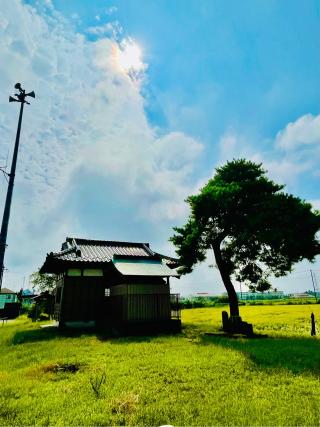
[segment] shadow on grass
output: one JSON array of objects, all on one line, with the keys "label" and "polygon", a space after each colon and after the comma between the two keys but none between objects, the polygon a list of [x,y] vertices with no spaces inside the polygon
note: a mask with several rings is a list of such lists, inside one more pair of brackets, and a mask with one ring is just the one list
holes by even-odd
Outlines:
[{"label": "shadow on grass", "polygon": [[[206,328],[206,324],[200,325],[189,324],[184,325],[182,334],[175,334],[176,337],[181,337],[188,338],[197,345],[204,346],[219,346],[226,349],[238,351],[242,353],[251,360],[254,364],[263,369],[287,369],[296,374],[305,372],[320,377],[320,340],[312,337],[274,337],[254,339],[250,338],[238,338],[238,339],[215,335],[206,335],[204,329],[210,330],[212,328]],[[173,335],[168,334],[132,336],[122,337],[113,337],[109,334],[92,329],[67,329],[62,331],[57,328],[40,328],[38,329],[28,329],[16,332],[12,339],[12,344],[17,345],[25,343],[53,340],[58,339],[88,337],[96,337],[101,341],[108,341],[117,344],[140,343],[151,342],[155,339],[162,339],[169,338]]]},{"label": "shadow on grass", "polygon": [[[25,343],[53,340],[57,339],[88,337],[95,337],[101,341],[110,341],[118,344],[124,343],[122,344],[133,342],[151,342],[154,338],[158,338],[163,334],[153,335],[145,335],[123,336],[115,336],[109,331],[103,331],[92,328],[72,328],[60,330],[58,327],[47,327],[46,328],[32,329],[28,329],[19,331],[14,334],[11,341],[13,345],[17,345]],[[162,336],[170,336],[167,334]]]},{"label": "shadow on grass", "polygon": [[15,333],[12,338],[12,344],[16,345],[26,343],[33,342],[44,341],[63,338],[76,338],[84,335],[89,336],[94,335],[93,331],[87,329],[83,329],[69,330],[62,331],[55,327],[45,327],[47,328],[32,329],[20,330]]},{"label": "shadow on grass", "polygon": [[287,369],[296,374],[304,372],[308,372],[313,375],[320,376],[320,340],[313,337],[273,337],[247,338],[238,338],[238,339],[221,336],[201,334],[200,345],[217,345],[224,348],[238,351],[244,354],[259,367],[267,369],[269,368],[278,369],[276,368]]}]

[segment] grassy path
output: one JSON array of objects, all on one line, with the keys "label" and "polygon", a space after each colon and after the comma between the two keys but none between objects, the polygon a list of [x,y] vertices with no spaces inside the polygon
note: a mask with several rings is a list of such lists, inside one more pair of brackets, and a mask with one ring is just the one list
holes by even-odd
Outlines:
[{"label": "grassy path", "polygon": [[[269,338],[257,339],[231,339],[205,335],[218,329],[221,315],[221,308],[193,309],[183,311],[184,332],[178,336],[143,337],[110,339],[91,333],[75,332],[62,335],[49,329],[44,329],[24,318],[0,327],[0,425],[136,425],[151,426],[164,424],[181,425],[320,425],[320,339],[310,337],[310,314],[313,309],[320,326],[320,305],[307,306],[255,306],[241,307],[241,314],[245,321],[254,322],[256,332],[268,334]],[[78,370],[74,372],[62,370],[63,366],[74,365]]]}]

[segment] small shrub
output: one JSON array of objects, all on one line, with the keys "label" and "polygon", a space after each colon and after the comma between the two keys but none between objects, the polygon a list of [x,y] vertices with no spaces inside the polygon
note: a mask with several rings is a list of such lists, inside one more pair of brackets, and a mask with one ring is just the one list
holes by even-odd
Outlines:
[{"label": "small shrub", "polygon": [[49,315],[46,314],[43,309],[42,304],[33,303],[28,309],[27,316],[34,321],[39,320],[49,320]]},{"label": "small shrub", "polygon": [[27,312],[27,317],[33,320],[36,320],[37,314],[37,309],[36,304],[32,304],[32,305],[28,307]]},{"label": "small shrub", "polygon": [[46,311],[46,306],[45,302],[41,302],[39,303],[35,303],[28,307],[26,307],[27,313],[28,318],[32,319],[34,321],[40,320],[41,321],[46,320],[50,320],[50,316]]},{"label": "small shrub", "polygon": [[229,303],[229,299],[227,295],[221,295],[223,296],[219,296],[217,299],[217,302],[220,303]]},{"label": "small shrub", "polygon": [[193,297],[189,297],[183,298],[180,302],[181,308],[185,309],[192,308],[215,307],[216,303],[217,297],[209,296],[191,296]]},{"label": "small shrub", "polygon": [[30,304],[24,303],[21,306],[20,310],[20,314],[28,314],[30,308]]},{"label": "small shrub", "polygon": [[41,313],[38,318],[39,318],[40,321],[45,321],[50,320],[50,316],[46,313]]}]

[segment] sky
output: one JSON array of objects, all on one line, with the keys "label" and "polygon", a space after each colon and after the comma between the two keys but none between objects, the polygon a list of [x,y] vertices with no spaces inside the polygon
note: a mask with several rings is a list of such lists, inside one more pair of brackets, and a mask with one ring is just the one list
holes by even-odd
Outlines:
[{"label": "sky", "polygon": [[[172,227],[184,225],[189,212],[186,197],[197,192],[214,173],[216,167],[234,158],[244,157],[263,164],[270,178],[286,185],[286,191],[311,202],[315,208],[320,208],[319,184],[320,170],[320,5],[318,1],[227,0],[0,0],[0,166],[10,164],[18,116],[18,104],[8,103],[8,96],[14,94],[14,84],[19,81],[27,91],[35,90],[36,97],[25,109],[5,260],[6,268],[4,286],[15,289],[28,285],[28,276],[41,266],[48,252],[58,251],[67,236],[107,240],[148,242],[155,251],[175,256],[174,248],[168,240],[173,233]],[[206,262],[195,268],[193,273],[171,283],[172,291],[186,295],[201,292],[218,294],[224,291],[218,271],[210,266],[215,262],[210,252]],[[314,264],[300,263],[289,277],[273,280],[273,286],[286,292],[312,289],[310,268],[320,275],[319,261]],[[3,204],[7,185],[4,177],[0,177],[0,197]]]}]

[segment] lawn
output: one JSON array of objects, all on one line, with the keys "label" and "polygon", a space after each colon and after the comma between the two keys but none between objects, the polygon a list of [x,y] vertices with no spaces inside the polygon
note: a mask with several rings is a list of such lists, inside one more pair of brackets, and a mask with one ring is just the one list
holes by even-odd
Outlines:
[{"label": "lawn", "polygon": [[90,332],[78,331],[61,334],[51,329],[45,329],[23,317],[0,328],[0,382],[0,425],[127,425],[158,426],[162,424],[189,425],[320,425],[320,339],[310,336],[310,313],[314,311],[316,319],[320,320],[320,305],[288,306],[241,306],[242,319],[254,323],[256,333],[267,334],[268,338],[246,339],[242,338],[234,339],[204,334],[208,332],[216,332],[220,326],[221,308],[202,308],[183,311],[183,333],[177,336],[138,337],[128,338],[107,338]]}]

